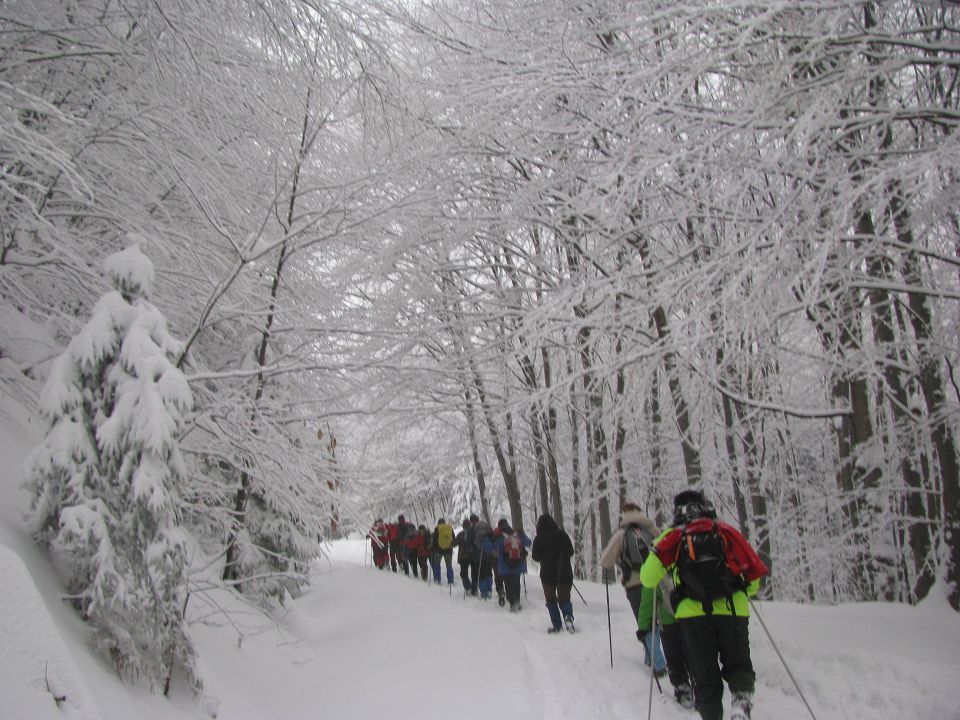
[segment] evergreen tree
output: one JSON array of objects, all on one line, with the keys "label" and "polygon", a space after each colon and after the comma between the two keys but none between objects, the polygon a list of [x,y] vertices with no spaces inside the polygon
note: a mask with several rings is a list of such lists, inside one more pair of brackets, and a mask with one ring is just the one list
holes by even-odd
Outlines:
[{"label": "evergreen tree", "polygon": [[112,659],[123,678],[143,678],[167,694],[174,669],[185,671],[194,687],[199,687],[194,654],[184,618],[187,589],[186,537],[179,523],[179,496],[185,473],[178,442],[184,412],[192,407],[192,394],[183,375],[171,362],[182,345],[168,333],[164,316],[148,301],[154,276],[153,265],[135,245],[106,259],[105,269],[114,288],[96,303],[89,321],[53,365],[40,402],[51,427],[28,461],[26,482],[32,493],[32,528],[38,540],[49,548],[84,619],[92,626],[94,643]]}]

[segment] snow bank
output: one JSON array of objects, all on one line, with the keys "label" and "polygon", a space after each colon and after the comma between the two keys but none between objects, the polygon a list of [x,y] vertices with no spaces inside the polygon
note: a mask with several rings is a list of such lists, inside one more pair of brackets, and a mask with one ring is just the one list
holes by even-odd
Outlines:
[{"label": "snow bank", "polygon": [[[0,575],[3,579],[4,592],[0,594],[0,646],[4,650],[0,658],[0,687],[5,689],[0,695],[0,717],[36,720],[59,719],[65,717],[94,719],[100,716],[83,685],[77,668],[53,622],[26,566],[10,548],[0,544]],[[8,692],[15,687],[18,692]]]}]

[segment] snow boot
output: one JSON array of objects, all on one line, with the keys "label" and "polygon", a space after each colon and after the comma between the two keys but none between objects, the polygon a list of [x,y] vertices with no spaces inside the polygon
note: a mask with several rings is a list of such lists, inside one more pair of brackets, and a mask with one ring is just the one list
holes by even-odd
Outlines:
[{"label": "snow boot", "polygon": [[556,634],[560,633],[563,629],[561,626],[561,628],[549,627],[547,631],[548,634]]},{"label": "snow boot", "polygon": [[572,603],[568,601],[563,604],[560,608],[563,614],[564,624],[568,632],[573,633],[576,631],[574,623],[573,610]]},{"label": "snow boot", "polygon": [[498,596],[498,603],[500,607],[504,606],[506,601],[505,596],[501,594],[501,595]]},{"label": "snow boot", "polygon": [[730,720],[751,720],[752,698],[752,693],[744,692],[734,692],[733,697]]},{"label": "snow boot", "polygon": [[552,629],[551,632],[558,632],[563,629],[563,622],[559,607],[556,603],[547,603],[546,606],[548,610],[552,625]]},{"label": "snow boot", "polygon": [[688,709],[693,708],[694,704],[694,698],[693,691],[690,685],[686,684],[682,684],[674,689],[674,694],[677,701],[681,706]]}]

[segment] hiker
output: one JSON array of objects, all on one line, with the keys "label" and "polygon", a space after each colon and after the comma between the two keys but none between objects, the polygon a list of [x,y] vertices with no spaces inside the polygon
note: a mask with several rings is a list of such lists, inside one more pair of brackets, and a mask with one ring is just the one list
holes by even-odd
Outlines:
[{"label": "hiker", "polygon": [[521,575],[527,571],[526,562],[527,548],[531,546],[531,541],[522,530],[514,530],[505,518],[501,518],[498,522],[497,527],[491,535],[484,542],[491,546],[491,550],[497,561],[496,566],[503,581],[506,599],[509,604],[510,612],[517,612],[522,609],[520,602]]},{"label": "hiker", "polygon": [[[496,565],[496,559],[493,554],[492,532],[489,524],[473,515],[472,520],[474,535],[474,547],[475,551],[474,568],[477,580],[476,586],[479,592],[480,598],[484,600],[491,598],[493,589],[493,570]],[[502,593],[502,581],[498,578],[497,588],[501,607],[505,602],[505,597]]]},{"label": "hiker", "polygon": [[404,541],[405,555],[410,569],[415,579],[418,577],[419,571],[418,549],[421,543],[419,540],[420,528],[412,523],[406,523],[406,535]]},{"label": "hiker", "polygon": [[755,678],[749,647],[749,598],[759,590],[760,578],[769,571],[741,533],[731,526],[717,520],[713,505],[698,490],[686,490],[675,496],[673,526],[659,537],[640,570],[641,581],[645,587],[655,588],[668,572],[672,574],[675,585],[672,602],[682,636],[695,696],[695,705],[703,720],[721,720],[723,716],[723,680],[727,682],[733,698],[731,720],[750,720]]},{"label": "hiker", "polygon": [[571,593],[573,582],[573,572],[571,562],[574,550],[569,536],[554,520],[549,514],[543,514],[537,521],[536,534],[531,547],[531,558],[540,565],[540,577],[546,605],[552,625],[548,632],[555,633],[565,628],[571,633],[575,631]]},{"label": "hiker", "polygon": [[397,535],[398,555],[400,559],[400,566],[405,576],[410,577],[410,571],[412,570],[415,578],[417,574],[417,550],[410,550],[410,545],[417,534],[417,526],[412,523],[405,522],[402,514],[397,520]]},{"label": "hiker", "polygon": [[[693,706],[693,693],[682,642],[682,635],[676,623],[669,597],[674,587],[670,577],[666,575],[656,589],[643,587],[640,577],[640,569],[660,531],[652,520],[646,517],[638,506],[630,501],[623,504],[619,527],[601,553],[600,564],[607,572],[619,567],[622,583],[636,623],[635,631],[644,648],[644,662],[658,677],[667,672],[678,703],[688,708]],[[661,629],[659,633],[653,633],[652,611],[655,591],[657,593],[658,619]],[[635,550],[631,554],[628,533],[632,531]]]},{"label": "hiker", "polygon": [[388,542],[389,544],[388,529],[382,518],[377,518],[367,535],[371,539],[373,561],[375,566],[381,570],[385,569],[389,557]]},{"label": "hiker", "polygon": [[405,574],[409,574],[405,544],[407,528],[407,524],[403,515],[400,514],[396,523],[391,523],[388,528],[391,568],[393,572],[397,572],[399,567]]},{"label": "hiker", "polygon": [[417,569],[419,566],[419,573],[422,580],[428,581],[428,563],[433,552],[433,539],[429,529],[422,523],[408,545],[411,550],[411,562],[413,565],[413,574],[416,579],[417,575]]},{"label": "hiker", "polygon": [[431,561],[433,568],[434,579],[438,586],[441,582],[441,570],[440,565],[442,557],[446,570],[447,585],[452,585],[454,581],[453,560],[454,529],[441,517],[438,521],[432,535],[432,545],[433,549]]},{"label": "hiker", "polygon": [[460,567],[460,577],[466,594],[476,595],[477,591],[473,588],[475,581],[471,576],[472,562],[474,553],[473,534],[473,527],[469,518],[464,518],[462,525],[462,530],[458,532],[454,540],[454,545],[457,549],[457,561]]}]

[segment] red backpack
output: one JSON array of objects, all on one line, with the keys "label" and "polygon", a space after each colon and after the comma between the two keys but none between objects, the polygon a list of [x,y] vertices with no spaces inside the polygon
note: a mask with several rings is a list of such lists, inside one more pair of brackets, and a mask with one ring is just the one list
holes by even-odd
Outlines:
[{"label": "red backpack", "polygon": [[672,530],[653,549],[665,567],[675,566],[679,582],[676,589],[678,598],[687,597],[701,602],[705,613],[710,614],[714,600],[725,598],[732,609],[732,594],[746,588],[748,583],[767,574],[769,570],[750,545],[736,529],[725,523],[709,518],[700,518]]},{"label": "red backpack", "polygon": [[517,532],[504,534],[503,553],[504,563],[510,568],[520,567],[525,553],[525,549],[521,540]]}]

